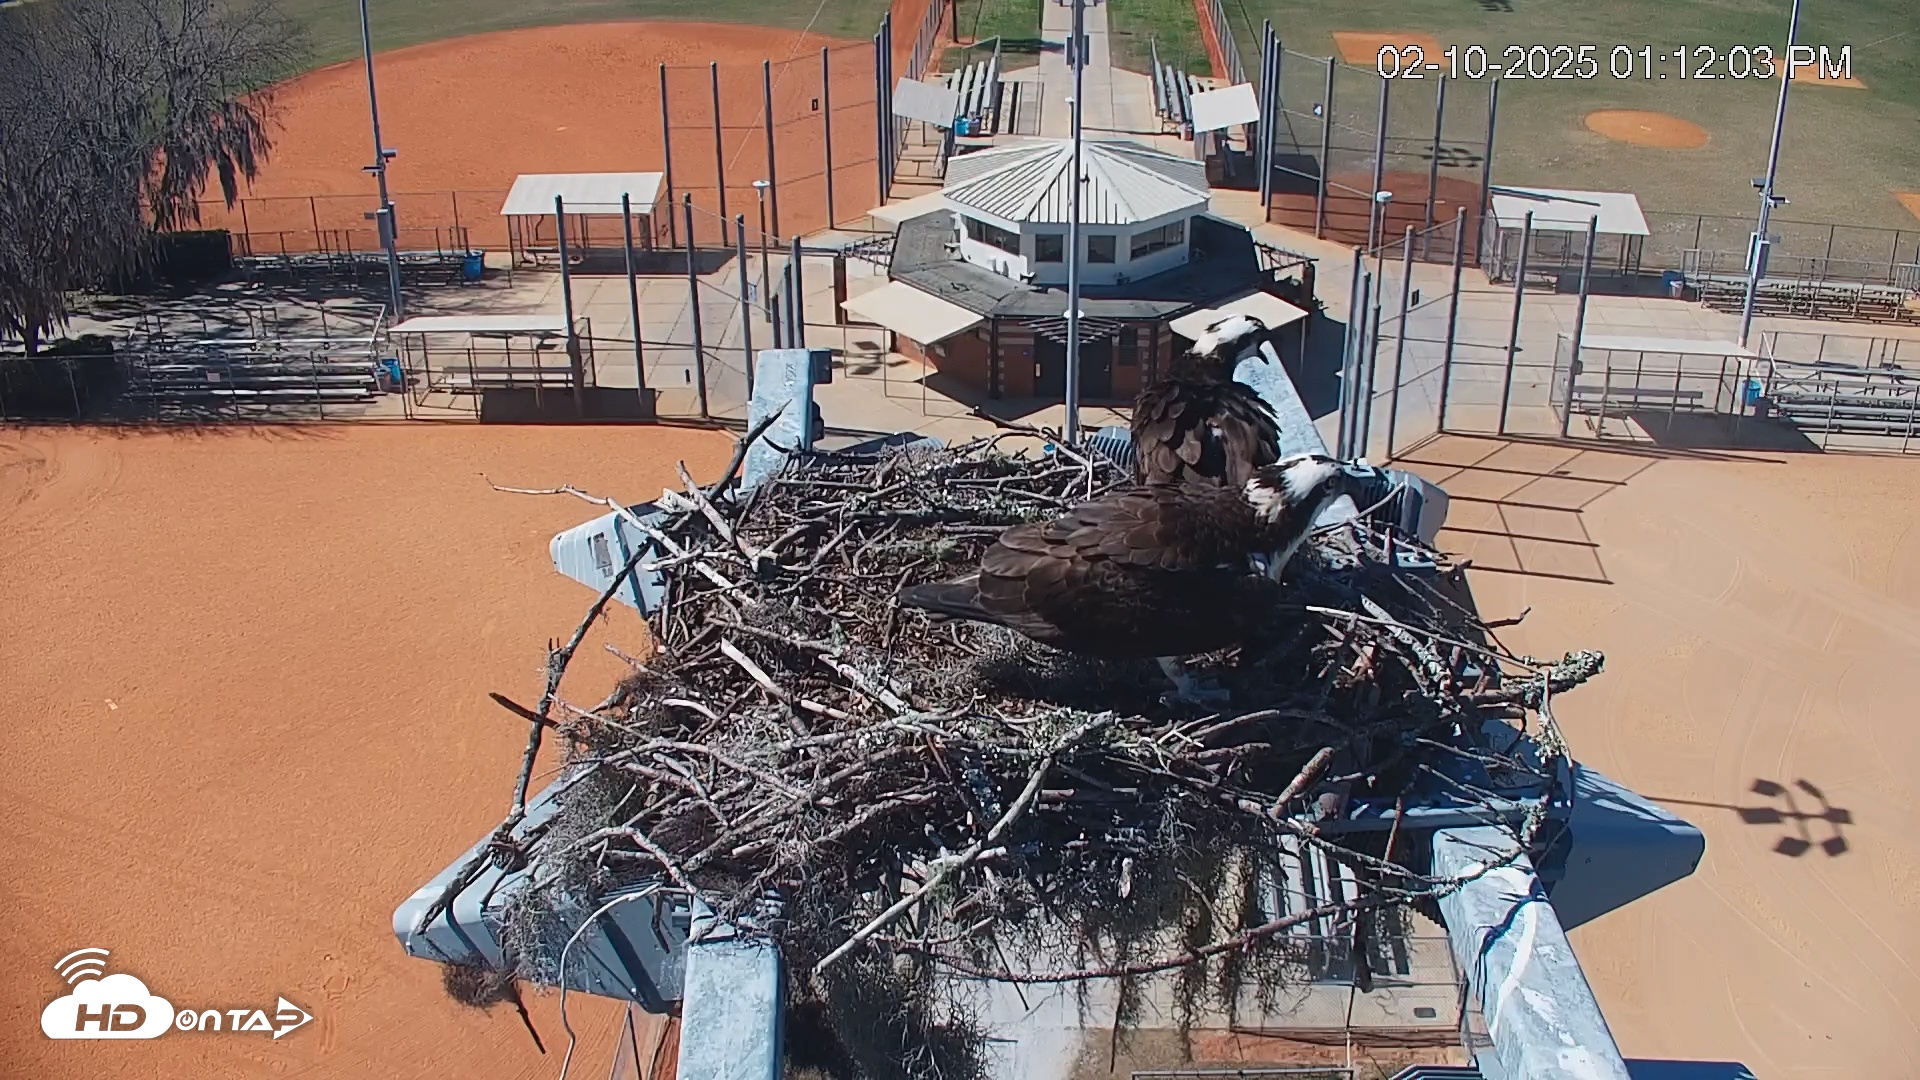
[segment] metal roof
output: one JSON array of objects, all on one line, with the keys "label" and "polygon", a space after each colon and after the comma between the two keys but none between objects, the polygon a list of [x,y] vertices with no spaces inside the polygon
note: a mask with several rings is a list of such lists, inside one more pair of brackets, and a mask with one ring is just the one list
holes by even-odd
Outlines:
[{"label": "metal roof", "polygon": [[944,129],[952,126],[960,104],[960,97],[957,91],[943,85],[936,85],[903,77],[898,80],[892,100],[892,112],[894,116],[932,124]]},{"label": "metal roof", "polygon": [[1755,353],[1731,340],[1640,336],[1609,336],[1588,334],[1581,338],[1582,351],[1603,350],[1625,352],[1668,354],[1688,356],[1718,356],[1756,358]]},{"label": "metal roof", "polygon": [[1491,204],[1493,215],[1502,228],[1521,229],[1528,211],[1533,213],[1533,228],[1536,232],[1547,231],[1584,233],[1597,215],[1599,234],[1616,236],[1648,236],[1650,231],[1636,196],[1630,193],[1502,186],[1492,189]]},{"label": "metal roof", "polygon": [[1259,116],[1259,104],[1253,88],[1250,84],[1238,84],[1193,95],[1190,100],[1192,128],[1196,132],[1214,131],[1240,125],[1257,123]]},{"label": "metal roof", "polygon": [[553,214],[555,196],[561,196],[567,213],[588,214],[620,214],[622,194],[629,196],[631,209],[634,214],[648,214],[653,211],[663,184],[663,174],[659,172],[627,173],[518,174],[500,212],[502,216],[540,216]]},{"label": "metal roof", "polygon": [[[1130,225],[1181,212],[1206,210],[1209,198],[1204,164],[1127,142],[1085,142],[1082,154],[1083,188],[1080,211],[1082,225]],[[1067,224],[1073,145],[1065,139],[1010,145],[958,156],[950,160],[944,194],[950,204],[1018,223]]]},{"label": "metal roof", "polygon": [[564,314],[535,313],[531,314],[422,316],[406,319],[389,327],[388,334],[462,333],[477,334],[524,334],[563,333],[567,330]]},{"label": "metal roof", "polygon": [[983,323],[985,317],[904,282],[893,281],[843,302],[841,306],[850,313],[878,324],[923,345],[937,343]]}]

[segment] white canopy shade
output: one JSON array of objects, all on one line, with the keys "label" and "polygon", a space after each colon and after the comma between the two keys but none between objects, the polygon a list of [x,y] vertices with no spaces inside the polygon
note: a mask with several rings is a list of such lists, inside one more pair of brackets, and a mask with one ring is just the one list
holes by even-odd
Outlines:
[{"label": "white canopy shade", "polygon": [[407,335],[434,333],[501,334],[523,334],[564,333],[567,329],[564,314],[532,313],[534,314],[420,316],[406,319],[389,327],[388,334]]},{"label": "white canopy shade", "polygon": [[502,217],[553,215],[555,196],[561,197],[568,214],[604,215],[621,213],[621,197],[626,194],[633,214],[649,214],[653,212],[663,185],[663,174],[659,172],[627,173],[524,174],[518,175],[500,211]]},{"label": "white canopy shade", "polygon": [[1192,124],[1194,132],[1203,132],[1256,123],[1259,118],[1259,104],[1253,88],[1250,84],[1238,84],[1197,94],[1190,99]]},{"label": "white canopy shade", "polygon": [[851,314],[874,323],[923,345],[937,343],[985,322],[985,317],[902,282],[894,281],[843,302],[842,307]]}]

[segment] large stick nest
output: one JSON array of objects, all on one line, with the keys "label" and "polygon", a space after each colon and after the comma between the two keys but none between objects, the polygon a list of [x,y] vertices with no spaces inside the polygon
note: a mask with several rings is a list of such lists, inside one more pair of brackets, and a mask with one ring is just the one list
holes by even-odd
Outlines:
[{"label": "large stick nest", "polygon": [[[1313,913],[1344,928],[1459,885],[1426,875],[1418,847],[1391,831],[1342,831],[1340,817],[1351,801],[1414,798],[1468,756],[1482,777],[1537,781],[1541,804],[1516,827],[1520,849],[1531,843],[1554,778],[1558,737],[1545,725],[1547,756],[1479,751],[1460,737],[1492,709],[1523,720],[1599,669],[1596,654],[1573,654],[1552,668],[1506,653],[1449,586],[1450,573],[1395,569],[1418,544],[1357,523],[1320,533],[1295,561],[1289,593],[1261,647],[1201,658],[1197,665],[1233,692],[1233,704],[1209,713],[1161,702],[1167,684],[1155,665],[1098,663],[1050,650],[1000,628],[938,619],[894,605],[899,586],[964,574],[1003,528],[1049,517],[1127,480],[1123,471],[1096,456],[1008,454],[991,438],[958,446],[804,458],[744,495],[729,482],[688,490],[657,518],[633,519],[653,540],[624,570],[658,577],[666,598],[649,620],[657,648],[599,709],[569,707],[552,693],[573,646],[555,652],[547,698],[524,714],[568,737],[572,756],[558,819],[530,840],[502,827],[493,857],[532,864],[540,887],[519,894],[520,956],[554,979],[552,911],[640,880],[664,880],[726,917],[745,918],[777,939],[803,998],[827,1001],[829,1016],[862,1017],[891,1033],[862,1040],[838,1027],[865,1075],[966,1074],[962,1050],[933,1055],[931,1032],[966,1028],[966,1017],[929,988],[942,970],[1040,982],[1173,972],[1190,982],[1252,971],[1259,951],[1304,916],[1239,909],[1251,865],[1311,846],[1353,870],[1365,889]],[[877,983],[905,979],[921,989],[887,994],[897,1008],[880,1021],[865,1001]],[[1451,780],[1465,798],[1495,793]]]}]

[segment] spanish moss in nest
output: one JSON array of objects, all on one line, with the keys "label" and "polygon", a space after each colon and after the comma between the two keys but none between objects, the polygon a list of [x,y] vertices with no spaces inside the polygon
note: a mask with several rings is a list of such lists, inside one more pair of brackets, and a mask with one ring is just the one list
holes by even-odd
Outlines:
[{"label": "spanish moss in nest", "polygon": [[[988,438],[956,447],[808,457],[744,494],[730,479],[662,499],[660,514],[628,521],[651,542],[625,569],[656,580],[665,598],[648,618],[657,650],[596,710],[566,705],[554,693],[573,645],[555,650],[541,707],[515,711],[566,737],[572,753],[557,816],[524,847],[535,883],[510,899],[509,923],[526,972],[553,982],[565,938],[609,888],[657,882],[774,937],[793,976],[792,1000],[815,1003],[851,1068],[867,1078],[971,1077],[980,1069],[979,1026],[954,974],[1031,984],[1121,979],[1121,1027],[1151,980],[1170,978],[1183,1019],[1298,979],[1308,960],[1281,932],[1310,919],[1343,929],[1459,886],[1428,875],[1405,840],[1335,827],[1353,799],[1392,805],[1465,755],[1476,781],[1449,782],[1470,802],[1531,779],[1539,801],[1515,828],[1522,850],[1533,844],[1558,773],[1550,703],[1599,668],[1575,657],[1552,670],[1508,653],[1446,587],[1447,573],[1404,574],[1396,557],[1419,546],[1357,522],[1321,532],[1299,557],[1261,645],[1198,660],[1234,697],[1215,713],[1161,703],[1165,682],[1154,665],[1102,663],[1060,654],[996,627],[936,619],[893,603],[900,586],[963,575],[1005,527],[1050,517],[1128,480],[1116,466],[1067,452],[1030,459]],[[1306,911],[1270,911],[1255,894],[1287,853],[1352,868],[1359,891]],[[1491,716],[1537,725],[1547,756],[1480,750],[1461,739]]]}]

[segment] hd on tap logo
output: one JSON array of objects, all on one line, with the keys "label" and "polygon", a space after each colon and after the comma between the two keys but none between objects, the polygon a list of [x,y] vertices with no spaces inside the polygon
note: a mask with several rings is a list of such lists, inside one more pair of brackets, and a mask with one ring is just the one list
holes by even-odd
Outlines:
[{"label": "hd on tap logo", "polygon": [[73,951],[54,963],[55,970],[73,990],[46,1005],[41,1018],[42,1031],[49,1039],[152,1039],[171,1029],[208,1032],[266,1032],[274,1041],[312,1020],[311,1014],[279,996],[272,1011],[256,1008],[178,1009],[168,1000],[150,992],[141,979],[124,973],[106,974],[106,949],[86,948]]}]

